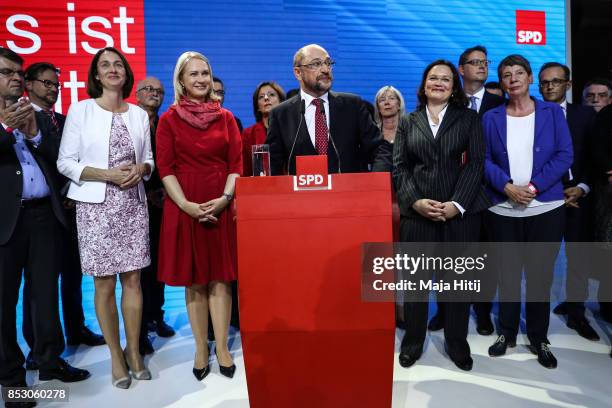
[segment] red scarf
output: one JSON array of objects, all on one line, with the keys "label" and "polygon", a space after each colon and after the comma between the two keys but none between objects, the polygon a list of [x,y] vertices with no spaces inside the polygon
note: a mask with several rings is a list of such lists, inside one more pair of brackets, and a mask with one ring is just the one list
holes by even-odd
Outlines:
[{"label": "red scarf", "polygon": [[200,102],[195,102],[182,97],[176,107],[176,111],[180,118],[192,126],[205,131],[210,125],[221,117],[221,106],[218,101]]}]

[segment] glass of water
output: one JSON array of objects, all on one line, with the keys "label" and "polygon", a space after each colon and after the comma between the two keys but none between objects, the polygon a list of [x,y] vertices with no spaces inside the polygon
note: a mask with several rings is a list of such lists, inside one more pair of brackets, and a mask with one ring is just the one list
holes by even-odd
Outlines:
[{"label": "glass of water", "polygon": [[270,158],[269,145],[265,144],[256,144],[252,146],[252,150],[253,176],[271,176],[270,167]]}]

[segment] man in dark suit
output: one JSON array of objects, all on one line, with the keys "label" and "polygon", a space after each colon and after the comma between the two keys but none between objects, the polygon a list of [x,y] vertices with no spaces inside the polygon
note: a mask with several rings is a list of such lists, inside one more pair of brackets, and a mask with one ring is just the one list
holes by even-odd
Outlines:
[{"label": "man in dark suit", "polygon": [[[151,253],[151,264],[143,269],[140,276],[143,300],[142,323],[139,342],[139,350],[142,355],[154,353],[154,349],[148,337],[148,331],[155,331],[159,337],[169,337],[174,336],[175,332],[173,328],[163,321],[164,312],[162,308],[165,301],[164,291],[165,287],[164,283],[159,282],[157,278],[158,253],[162,215],[163,203],[166,194],[156,168],[145,183],[149,213],[149,233]],[[164,88],[158,78],[148,77],[137,83],[136,98],[139,106],[147,112],[149,118],[152,150],[155,158],[156,156],[155,148],[156,142],[155,136],[159,117],[159,110],[164,98]]]},{"label": "man in dark suit", "polygon": [[295,156],[324,154],[328,155],[328,169],[330,173],[340,173],[359,172],[367,170],[367,162],[371,161],[378,146],[382,141],[379,131],[367,110],[366,106],[358,96],[346,93],[337,93],[330,90],[333,79],[332,69],[334,62],[325,49],[318,45],[313,44],[303,47],[295,53],[293,64],[293,72],[300,85],[300,93],[277,106],[271,111],[266,143],[270,145],[271,170],[273,175],[286,174],[295,174]]},{"label": "man in dark suit", "polygon": [[[56,164],[59,146],[59,136],[51,130],[52,123],[43,114],[35,112],[28,100],[20,99],[24,91],[23,59],[9,49],[0,47],[0,164],[0,188],[3,198],[0,202],[0,383],[3,387],[26,386],[23,354],[17,342],[16,329],[16,311],[22,275],[30,289],[31,315],[34,335],[33,356],[40,363],[39,379],[44,381],[54,379],[66,382],[80,381],[89,377],[89,372],[72,367],[60,358],[64,345],[59,316],[58,287],[59,256],[61,248],[61,228],[67,224],[60,196],[60,187]],[[6,406],[34,406],[35,403],[5,402]]]},{"label": "man in dark suit", "polygon": [[593,110],[584,106],[567,103],[566,94],[571,87],[570,70],[567,66],[557,62],[548,62],[543,65],[539,72],[539,90],[544,100],[559,104],[563,110],[566,117],[572,138],[574,155],[573,163],[568,173],[563,179],[564,192],[566,203],[566,222],[564,234],[567,262],[566,289],[567,301],[558,305],[553,311],[558,314],[567,314],[567,326],[575,330],[580,336],[595,341],[599,340],[599,336],[591,326],[585,316],[585,309],[584,302],[588,296],[588,275],[584,257],[581,257],[580,244],[572,245],[573,243],[588,242],[592,240],[589,230],[588,216],[592,209],[590,203],[590,197],[586,197],[590,191],[587,167],[590,137],[595,114]]},{"label": "man in dark suit", "polygon": [[[477,45],[466,49],[460,56],[458,64],[458,70],[463,82],[463,88],[469,101],[468,107],[478,113],[479,119],[481,119],[485,112],[504,103],[504,98],[486,91],[485,86],[488,76],[488,68],[490,61],[488,60],[487,49],[481,45]],[[477,332],[482,335],[489,335],[493,333],[494,329],[492,321],[490,316],[492,308],[492,302],[478,302],[473,304],[474,310],[476,314]],[[433,331],[442,329],[444,320],[444,315],[443,304],[438,303],[438,310],[436,314],[429,323],[428,328]],[[495,286],[488,283],[485,279],[482,287],[483,296],[492,299],[495,295]],[[483,227],[483,232],[481,235],[481,240],[486,240]]]},{"label": "man in dark suit", "polygon": [[[94,333],[85,326],[85,320],[82,305],[82,277],[76,228],[76,212],[73,200],[62,199],[67,216],[68,228],[62,230],[63,249],[60,262],[62,310],[65,334],[68,345],[77,345],[82,344],[93,346],[105,344],[104,339],[101,335]],[[51,130],[61,138],[66,116],[52,110],[58,98],[60,87],[57,68],[53,64],[46,62],[38,62],[29,66],[25,73],[25,87],[29,98],[34,110],[47,116],[51,124]],[[23,315],[24,316],[22,330],[25,339],[31,350],[34,344],[30,305],[30,288],[27,284],[24,288]],[[39,369],[30,351],[26,359],[26,369],[31,370]],[[67,180],[61,177],[61,185],[65,184]]]}]

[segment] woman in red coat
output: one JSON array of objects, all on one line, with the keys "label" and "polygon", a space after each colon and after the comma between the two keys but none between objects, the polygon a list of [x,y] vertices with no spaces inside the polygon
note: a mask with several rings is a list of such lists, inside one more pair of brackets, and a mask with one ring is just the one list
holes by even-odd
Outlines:
[{"label": "woman in red coat", "polygon": [[185,52],[178,59],[173,75],[175,102],[159,120],[157,132],[157,151],[159,174],[170,199],[164,201],[159,252],[158,279],[169,285],[186,287],[186,305],[196,345],[193,373],[199,381],[210,373],[207,333],[209,309],[216,341],[216,352],[221,374],[231,378],[236,369],[227,345],[231,306],[230,282],[236,279],[235,226],[230,209],[235,187],[235,181],[241,172],[242,163],[240,134],[232,113],[222,108],[212,86],[212,71],[207,58],[196,52]]},{"label": "woman in red coat", "polygon": [[256,144],[261,144],[265,143],[268,124],[268,118],[271,110],[285,100],[285,93],[282,87],[277,83],[273,81],[267,81],[259,84],[256,89],[253,95],[253,109],[256,120],[256,124],[244,130],[242,134],[243,152],[243,176],[253,176],[252,163],[252,146]]}]

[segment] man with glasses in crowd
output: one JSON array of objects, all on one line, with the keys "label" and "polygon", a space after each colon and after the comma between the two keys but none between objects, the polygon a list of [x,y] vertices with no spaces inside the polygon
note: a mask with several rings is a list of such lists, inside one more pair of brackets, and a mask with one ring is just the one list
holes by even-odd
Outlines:
[{"label": "man with glasses in crowd", "polygon": [[271,170],[273,175],[286,174],[295,174],[295,156],[312,155],[328,155],[328,169],[330,173],[345,173],[366,171],[368,162],[372,162],[376,150],[382,140],[379,131],[361,98],[352,94],[331,92],[334,62],[325,49],[318,45],[312,44],[299,49],[294,56],[293,72],[300,85],[300,93],[277,106],[271,111],[266,143],[270,145]]},{"label": "man with glasses in crowd", "polygon": [[[67,217],[68,227],[62,231],[62,254],[60,263],[62,312],[67,345],[73,346],[84,344],[88,346],[96,346],[105,344],[104,338],[100,335],[94,333],[86,327],[82,303],[82,276],[76,228],[76,216],[75,203],[71,200],[64,197],[63,202]],[[51,129],[61,138],[66,117],[60,113],[54,112],[53,108],[58,98],[60,92],[59,71],[53,64],[46,62],[38,62],[29,66],[25,73],[25,87],[31,104],[36,112],[40,112],[47,116],[51,124]],[[22,331],[24,337],[31,350],[34,343],[29,299],[30,295],[29,285],[24,285],[23,322]],[[26,370],[38,370],[38,363],[30,352],[26,359]],[[62,179],[60,184],[65,185],[68,180]]]},{"label": "man with glasses in crowd", "polygon": [[586,197],[590,191],[590,183],[588,171],[590,138],[595,114],[592,109],[580,105],[568,103],[566,99],[566,93],[571,89],[570,68],[558,62],[547,62],[541,68],[539,74],[539,91],[545,101],[560,104],[568,123],[573,144],[574,159],[571,167],[563,179],[563,183],[566,206],[566,221],[564,234],[567,262],[566,287],[566,301],[558,305],[553,309],[553,313],[567,315],[567,326],[586,339],[597,341],[599,337],[586,318],[584,302],[588,296],[588,267],[586,263],[585,254],[577,243],[593,241],[589,230],[590,222],[589,217],[592,211],[590,200]]},{"label": "man with glasses in crowd", "polygon": [[[213,89],[216,95],[220,97],[220,103],[222,107],[224,105],[225,95],[225,90],[223,81],[218,77],[217,76],[213,76]],[[242,123],[240,119],[234,115],[234,119],[235,119],[239,129],[239,130],[241,134],[243,130],[243,126]]]},{"label": "man with glasses in crowd", "polygon": [[[24,366],[24,356],[17,342],[16,327],[16,312],[22,275],[30,289],[31,316],[34,335],[33,356],[40,366],[38,380],[45,381],[56,379],[65,382],[81,381],[91,376],[88,371],[72,367],[60,357],[64,349],[64,342],[59,316],[58,281],[59,263],[61,255],[61,230],[67,223],[61,199],[59,177],[56,166],[60,140],[50,119],[40,112],[36,112],[27,99],[23,99],[24,85],[23,59],[9,48],[0,48],[0,166],[0,189],[3,198],[0,202],[0,383],[3,387],[27,387]],[[6,407],[35,406],[35,402],[4,401]]]},{"label": "man with glasses in crowd", "polygon": [[[155,168],[149,180],[145,182],[145,188],[148,200],[149,216],[149,231],[151,254],[151,264],[142,270],[141,276],[141,283],[143,302],[142,324],[140,334],[139,348],[142,355],[154,353],[154,349],[148,337],[148,331],[155,331],[159,337],[172,337],[175,333],[173,328],[163,321],[164,312],[162,308],[165,301],[164,293],[165,285],[157,280],[157,272],[158,252],[163,203],[166,194],[156,169]],[[163,86],[157,77],[147,77],[138,83],[136,89],[136,98],[139,106],[147,112],[149,119],[152,151],[155,159],[156,130],[159,119],[159,110],[165,94]]]}]

